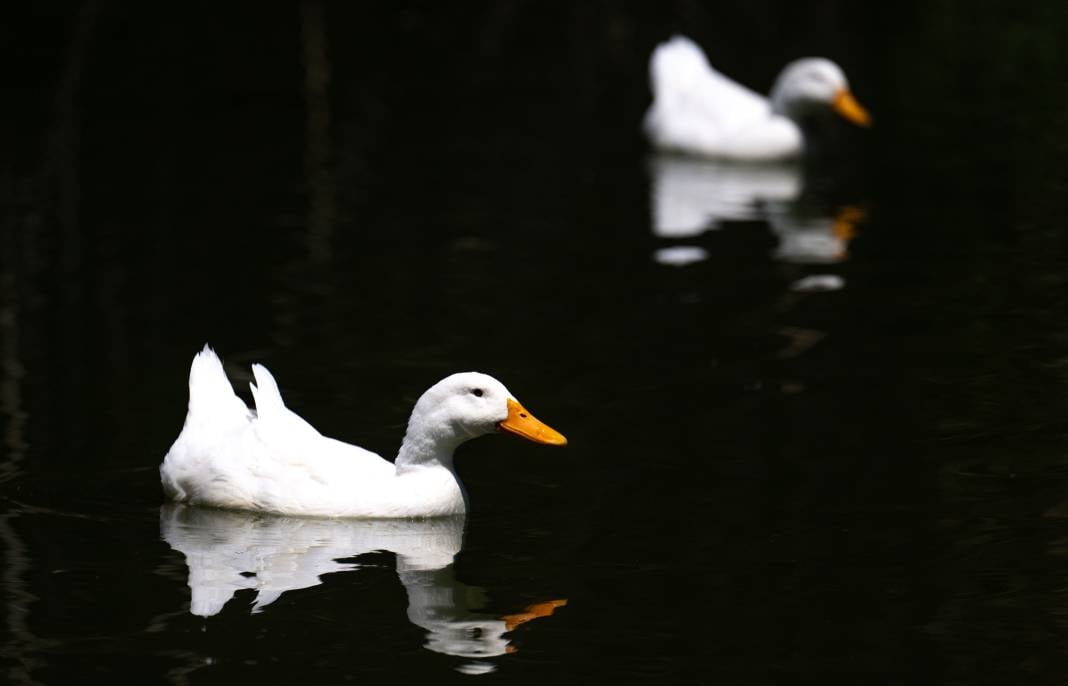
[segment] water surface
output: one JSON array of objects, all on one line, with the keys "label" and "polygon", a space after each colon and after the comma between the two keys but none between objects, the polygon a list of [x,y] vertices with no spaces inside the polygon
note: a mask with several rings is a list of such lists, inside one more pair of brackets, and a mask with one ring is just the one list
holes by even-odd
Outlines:
[{"label": "water surface", "polygon": [[[180,9],[166,19],[143,7],[91,1],[80,14],[58,7],[21,18],[20,69],[10,78],[17,107],[6,108],[0,259],[0,540],[4,549],[1,666],[10,684],[293,682],[594,679],[626,683],[1058,683],[1068,663],[1064,583],[1068,501],[1064,216],[1065,91],[1059,42],[1068,19],[1055,3],[970,9],[948,3],[857,9],[846,3],[740,9],[497,4],[452,11],[421,4],[371,13],[330,5],[264,11]],[[208,340],[217,348],[239,390],[257,361],[273,370],[289,405],[326,433],[392,456],[415,398],[442,375],[471,368],[497,375],[538,416],[570,438],[564,451],[494,436],[465,445],[457,459],[474,508],[465,521],[390,526],[162,508],[156,466],[182,425],[189,359]],[[864,134],[827,124],[828,146],[803,165],[753,172],[650,156],[639,137],[648,49],[677,29],[718,50],[713,61],[759,90],[795,55],[825,53],[841,61],[877,125]]]}]

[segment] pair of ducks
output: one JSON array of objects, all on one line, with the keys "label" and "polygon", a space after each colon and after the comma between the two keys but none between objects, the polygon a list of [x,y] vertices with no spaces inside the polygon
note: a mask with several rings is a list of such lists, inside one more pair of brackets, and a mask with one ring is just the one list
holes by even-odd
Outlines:
[{"label": "pair of ducks", "polygon": [[[253,365],[255,383],[250,384],[256,407],[253,412],[236,396],[215,353],[207,345],[192,361],[189,379],[189,403],[185,426],[160,465],[162,486],[169,499],[190,504],[311,516],[381,518],[410,518],[465,514],[468,499],[453,467],[453,452],[465,441],[501,430],[537,443],[561,446],[568,443],[563,435],[536,419],[499,380],[475,372],[454,374],[434,385],[419,398],[411,415],[400,451],[392,463],[365,449],[327,437],[285,406],[273,375],[262,365]],[[833,62],[818,58],[801,59],[787,66],[777,80],[768,100],[713,70],[698,46],[686,38],[676,37],[655,49],[649,66],[655,100],[646,115],[645,130],[653,145],[661,149],[735,160],[762,161],[797,156],[804,148],[798,120],[814,107],[828,106],[858,125],[868,125],[871,119],[850,93],[845,76]]]}]

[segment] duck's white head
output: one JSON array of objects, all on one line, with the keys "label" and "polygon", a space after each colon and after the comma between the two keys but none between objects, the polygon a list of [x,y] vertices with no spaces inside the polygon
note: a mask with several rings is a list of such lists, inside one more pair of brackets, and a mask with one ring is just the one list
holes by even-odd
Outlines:
[{"label": "duck's white head", "polygon": [[774,111],[795,120],[799,119],[808,112],[823,107],[829,106],[840,115],[857,125],[870,126],[872,117],[856,100],[850,91],[848,82],[842,68],[826,58],[803,58],[790,63],[782,70],[772,89],[770,99]]},{"label": "duck's white head", "polygon": [[501,382],[488,375],[474,372],[452,374],[431,387],[419,398],[412,412],[399,460],[403,457],[405,462],[422,462],[428,459],[447,459],[456,447],[467,440],[499,431],[512,433],[537,443],[552,445],[567,445],[567,439],[561,434],[538,420],[522,406]]}]

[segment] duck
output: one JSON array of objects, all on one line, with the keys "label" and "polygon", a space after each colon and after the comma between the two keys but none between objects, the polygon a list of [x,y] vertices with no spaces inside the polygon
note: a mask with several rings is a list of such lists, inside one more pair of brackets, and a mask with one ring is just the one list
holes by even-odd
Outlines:
[{"label": "duck", "polygon": [[372,451],[325,436],[284,404],[277,382],[264,365],[252,364],[254,411],[236,395],[214,350],[207,345],[195,355],[190,368],[188,409],[183,428],[160,464],[161,485],[167,500],[194,505],[302,516],[369,518],[422,518],[462,515],[468,511],[468,497],[452,464],[455,450],[466,441],[495,432],[510,433],[533,442],[553,446],[567,445],[566,437],[534,417],[501,382],[486,373],[470,372],[452,374],[430,387],[415,403],[399,452],[392,463]]},{"label": "duck", "polygon": [[784,160],[800,157],[806,147],[799,121],[809,113],[824,108],[829,108],[854,124],[864,127],[871,126],[871,116],[853,95],[843,70],[831,60],[820,57],[802,58],[789,63],[778,76],[768,98],[756,93],[712,68],[700,47],[687,37],[678,35],[654,48],[648,69],[654,99],[644,118],[643,127],[652,146],[659,150],[734,161],[753,162]]}]

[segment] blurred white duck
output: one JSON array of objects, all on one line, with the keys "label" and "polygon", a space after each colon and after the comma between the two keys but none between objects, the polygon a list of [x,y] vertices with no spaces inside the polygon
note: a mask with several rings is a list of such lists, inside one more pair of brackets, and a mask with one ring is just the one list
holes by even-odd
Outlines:
[{"label": "blurred white duck", "polygon": [[851,94],[845,74],[835,63],[823,58],[803,58],[788,64],[777,78],[769,98],[763,97],[714,70],[699,47],[688,38],[676,36],[655,48],[650,61],[650,77],[654,100],[645,117],[644,128],[652,144],[658,149],[739,161],[757,161],[790,158],[802,154],[804,143],[798,121],[806,112],[828,106],[856,125],[869,126],[872,118]]},{"label": "blurred white duck", "polygon": [[162,487],[169,499],[190,504],[300,515],[379,518],[430,517],[465,513],[466,495],[453,467],[453,451],[467,440],[498,431],[510,432],[541,444],[565,445],[567,438],[534,418],[499,381],[487,375],[473,372],[454,374],[435,384],[418,399],[394,464],[372,452],[324,436],[284,404],[274,378],[263,365],[252,365],[256,383],[250,385],[257,409],[253,412],[235,395],[216,354],[207,345],[192,361],[189,380],[189,407],[183,430],[164,458],[160,468]]}]

